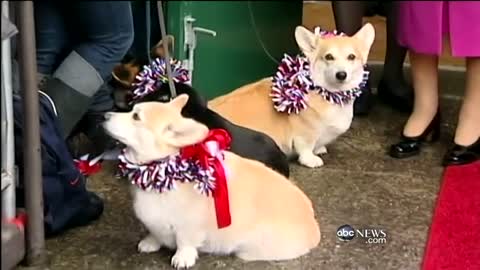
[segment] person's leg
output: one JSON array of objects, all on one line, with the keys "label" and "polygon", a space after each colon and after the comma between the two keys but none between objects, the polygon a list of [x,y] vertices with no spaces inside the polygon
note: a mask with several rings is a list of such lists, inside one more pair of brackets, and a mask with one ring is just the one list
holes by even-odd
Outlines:
[{"label": "person's leg", "polygon": [[466,76],[466,89],[461,108],[459,114],[457,126],[454,139],[454,145],[445,155],[443,163],[445,165],[466,164],[480,159],[480,131],[479,127],[480,111],[480,75],[480,57],[473,57],[471,58],[467,58],[466,65],[467,69]]},{"label": "person's leg", "polygon": [[86,40],[74,47],[73,51],[68,55],[53,74],[53,79],[48,81],[45,87],[45,92],[54,100],[66,137],[70,134],[74,127],[85,113],[92,101],[92,97],[109,77],[114,65],[118,63],[130,47],[133,39],[133,29],[130,2],[97,2],[90,1],[71,3],[70,13],[64,15],[74,17],[75,26],[78,30],[76,34],[85,36]]},{"label": "person's leg", "polygon": [[438,112],[438,104],[439,100],[438,89],[438,56],[432,55],[421,54],[410,52],[411,67],[414,89],[414,106],[413,111],[404,127],[401,141],[395,144],[391,145],[389,155],[395,158],[404,158],[416,155],[420,152],[422,146],[425,141],[432,141],[437,140],[440,132],[440,118]]},{"label": "person's leg", "polygon": [[366,7],[365,1],[332,1],[332,6],[334,15],[335,23],[337,30],[343,32],[348,35],[352,35],[356,33],[362,26],[362,20],[365,13]]},{"label": "person's leg", "polygon": [[468,146],[472,144],[478,140],[480,136],[480,63],[480,57],[473,58],[467,58],[466,65],[467,69],[466,78],[466,89],[461,109],[459,115],[458,122],[455,134],[454,142],[459,145]]},{"label": "person's leg", "polygon": [[74,50],[96,69],[103,80],[109,79],[114,66],[118,64],[131,46],[134,38],[132,15],[131,6],[130,2],[100,1],[86,1],[74,3],[74,8],[76,15],[76,26],[82,29],[89,42],[80,43]]},{"label": "person's leg", "polygon": [[413,83],[415,96],[413,112],[411,114],[403,130],[403,135],[407,137],[413,137],[421,135],[433,120],[438,111],[439,94],[438,93],[438,57],[434,55],[418,54],[410,51],[410,57]]},{"label": "person's leg", "polygon": [[51,75],[61,62],[71,48],[72,44],[69,35],[69,29],[67,29],[67,22],[64,15],[65,10],[63,4],[49,2],[38,1],[34,2],[36,47],[37,70],[39,74],[39,81],[46,75]]},{"label": "person's leg", "polygon": [[114,111],[113,88],[109,82],[105,82],[94,95],[86,113],[85,113],[81,119],[75,126],[67,139],[67,143],[72,156],[77,157],[81,156],[85,149],[79,147],[75,138],[78,134],[83,133],[89,140],[92,144],[92,148],[88,150],[90,155],[97,156],[108,149],[113,149],[116,145],[115,141],[108,135],[104,131],[101,125],[104,120],[104,113]]},{"label": "person's leg", "polygon": [[405,77],[403,71],[403,66],[407,49],[399,45],[396,37],[397,33],[397,4],[393,1],[384,2],[385,15],[387,20],[386,31],[387,29],[387,44],[382,77],[378,86],[378,95],[381,100],[400,111],[407,112],[411,112],[413,105],[413,88],[405,81]]},{"label": "person's leg", "polygon": [[146,35],[145,14],[146,16],[145,9],[145,3],[141,1],[132,1],[131,3],[133,24],[135,35],[131,48],[129,50],[130,54],[136,57],[141,57],[148,58],[147,53]]},{"label": "person's leg", "polygon": [[[79,133],[84,133],[93,144],[94,150],[92,154],[97,155],[105,150],[115,146],[114,141],[105,133],[100,125],[103,121],[103,116],[105,112],[112,111],[114,107],[112,88],[109,82],[111,79],[110,75],[113,67],[111,62],[106,69],[109,73],[99,71],[103,73],[103,78],[105,82],[94,95],[86,113],[74,128],[70,135],[72,137]],[[116,29],[107,29],[103,30],[104,33],[114,33],[115,36],[111,36],[109,41],[106,37],[104,43],[125,43],[117,48],[118,53],[105,59],[111,59],[114,65],[118,65],[128,50],[132,48],[133,38],[132,32],[127,29],[133,27],[132,11],[130,15],[124,12],[129,10],[124,7],[120,9],[125,13],[117,12],[115,13],[122,18],[120,22],[109,25]],[[89,21],[85,21],[79,20],[79,26],[88,28],[85,34],[88,37],[93,37],[97,34],[88,31],[89,27],[93,27]],[[88,12],[89,6],[81,5],[81,12]],[[76,152],[75,147],[70,147],[72,152]],[[100,16],[109,16],[107,13]],[[72,146],[70,140],[68,145]],[[98,35],[103,35],[100,31]],[[85,52],[86,55],[91,52]],[[126,23],[130,22],[130,26]],[[116,25],[120,27],[114,27]]]},{"label": "person's leg", "polygon": [[[348,35],[352,35],[356,33],[362,26],[362,19],[365,14],[367,7],[368,1],[332,1],[332,7],[334,15],[335,22],[337,30],[344,33]],[[370,79],[362,90],[362,95],[355,100],[354,107],[354,111],[355,115],[363,115],[368,113],[371,106],[372,96],[370,86]]]},{"label": "person's leg", "polygon": [[[155,46],[161,38],[161,35],[159,27],[158,10],[156,1],[150,1],[148,2],[150,13],[150,28],[147,27],[147,18],[146,14],[147,10],[145,2],[132,2],[132,9],[135,37],[129,53],[133,55],[137,59],[147,60],[151,48]],[[147,30],[150,29],[150,42],[151,43],[147,44]]]}]

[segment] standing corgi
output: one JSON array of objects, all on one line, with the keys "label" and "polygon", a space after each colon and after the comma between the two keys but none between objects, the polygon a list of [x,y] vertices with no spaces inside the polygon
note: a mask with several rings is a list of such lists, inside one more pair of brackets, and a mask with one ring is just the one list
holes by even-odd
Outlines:
[{"label": "standing corgi", "polygon": [[[326,146],[348,130],[352,123],[354,98],[360,94],[359,86],[366,80],[364,67],[367,62],[368,56],[375,37],[375,31],[372,25],[367,23],[353,36],[321,34],[312,32],[302,26],[298,26],[295,31],[295,37],[304,57],[295,59],[286,59],[274,78],[270,77],[244,86],[228,94],[219,97],[209,102],[209,107],[234,123],[249,128],[265,133],[274,139],[285,154],[290,155],[297,154],[299,163],[308,167],[319,167],[323,165],[323,160],[317,155],[327,153]],[[293,108],[298,111],[289,113],[284,110],[301,96],[300,106]],[[290,75],[289,80],[282,82],[290,87],[295,87],[299,85],[309,89],[282,89],[281,80]],[[284,70],[290,68],[294,69],[300,67],[300,71],[292,75]],[[297,61],[298,66],[291,67],[293,61]],[[298,75],[303,76],[301,80],[296,77]]]}]

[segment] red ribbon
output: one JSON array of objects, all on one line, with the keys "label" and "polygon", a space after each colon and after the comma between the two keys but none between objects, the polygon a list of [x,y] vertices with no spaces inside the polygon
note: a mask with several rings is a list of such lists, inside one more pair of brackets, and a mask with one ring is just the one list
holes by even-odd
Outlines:
[{"label": "red ribbon", "polygon": [[213,195],[216,213],[217,224],[218,228],[223,228],[229,226],[231,223],[231,218],[229,204],[228,188],[225,170],[221,162],[218,157],[211,154],[206,144],[208,142],[214,141],[214,142],[218,143],[219,150],[226,150],[230,146],[231,138],[227,131],[222,129],[212,129],[204,140],[200,143],[182,148],[181,151],[182,158],[186,159],[190,158],[198,160],[205,169],[211,166],[214,168],[214,175],[216,183],[215,190],[213,191]]},{"label": "red ribbon", "polygon": [[75,164],[78,169],[83,175],[88,176],[96,173],[100,171],[101,169],[101,162],[97,162],[93,164],[90,164],[90,160],[86,159],[88,160],[74,160]]},{"label": "red ribbon", "polygon": [[11,219],[6,222],[13,224],[20,230],[24,230],[25,227],[27,222],[27,217],[26,213],[21,213],[17,215],[17,217]]}]

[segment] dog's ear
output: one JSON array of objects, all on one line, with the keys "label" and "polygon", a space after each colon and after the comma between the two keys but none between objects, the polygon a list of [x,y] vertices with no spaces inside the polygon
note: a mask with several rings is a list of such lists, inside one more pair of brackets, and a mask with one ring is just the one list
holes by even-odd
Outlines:
[{"label": "dog's ear", "polygon": [[171,101],[170,100],[170,105],[171,105],[180,111],[181,111],[186,104],[187,104],[189,97],[187,94],[180,94]]},{"label": "dog's ear", "polygon": [[173,121],[165,127],[163,132],[162,137],[168,144],[173,146],[179,148],[197,143],[203,140],[207,135],[209,130],[206,126],[192,119],[186,118],[181,117],[179,120]]},{"label": "dog's ear", "polygon": [[367,23],[355,34],[352,36],[357,39],[361,42],[362,46],[361,52],[363,61],[365,62],[367,61],[370,50],[375,38],[375,30],[372,24],[368,23]]},{"label": "dog's ear", "polygon": [[156,44],[151,50],[151,57],[154,58],[165,58],[165,51],[163,45],[164,42],[166,42],[168,47],[169,54],[171,57],[174,53],[174,38],[172,35],[168,35],[165,37]]},{"label": "dog's ear", "polygon": [[317,46],[317,38],[315,34],[306,28],[302,26],[297,26],[295,30],[295,38],[297,43],[299,47],[305,55],[311,55],[315,50]]},{"label": "dog's ear", "polygon": [[126,63],[122,63],[115,66],[112,72],[112,76],[114,80],[121,84],[122,86],[126,88],[130,88],[135,80],[136,75],[140,72],[140,67],[132,61],[133,62]]}]

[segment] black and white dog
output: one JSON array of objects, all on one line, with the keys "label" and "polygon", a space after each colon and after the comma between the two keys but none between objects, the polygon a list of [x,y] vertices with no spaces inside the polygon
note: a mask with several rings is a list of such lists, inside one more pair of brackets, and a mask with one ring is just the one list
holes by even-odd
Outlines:
[{"label": "black and white dog", "polygon": [[[175,89],[178,95],[186,93],[189,97],[187,105],[183,108],[182,113],[183,117],[191,118],[206,125],[210,129],[224,129],[228,131],[232,138],[230,151],[231,151],[243,157],[261,162],[284,176],[289,177],[289,164],[286,156],[274,141],[266,134],[243,127],[234,124],[208,108],[206,100],[194,89],[187,84],[181,83],[175,83]],[[117,110],[123,111],[127,111],[131,109],[135,103],[151,101],[166,102],[171,100],[170,89],[168,83],[164,83],[156,90],[137,99],[133,102],[130,102],[133,88],[132,83],[143,65],[148,64],[146,61],[130,56],[130,59],[116,67],[113,73],[113,77],[112,84],[114,88],[113,94]],[[152,50],[152,57],[161,57],[163,54],[161,41]],[[173,47],[173,38],[170,35],[168,40],[169,46]]]},{"label": "black and white dog", "polygon": [[[191,86],[181,83],[175,83],[175,88],[177,95],[186,94],[189,96],[188,102],[182,111],[182,115],[187,118],[191,118],[206,125],[210,129],[224,129],[228,131],[232,138],[231,147],[230,151],[249,159],[257,160],[285,176],[289,178],[289,164],[286,156],[272,139],[266,134],[236,125],[222,117],[222,116],[208,108],[206,100],[197,93]],[[171,100],[169,85],[165,82],[159,89],[136,100],[135,103],[152,101],[167,102]]]}]

